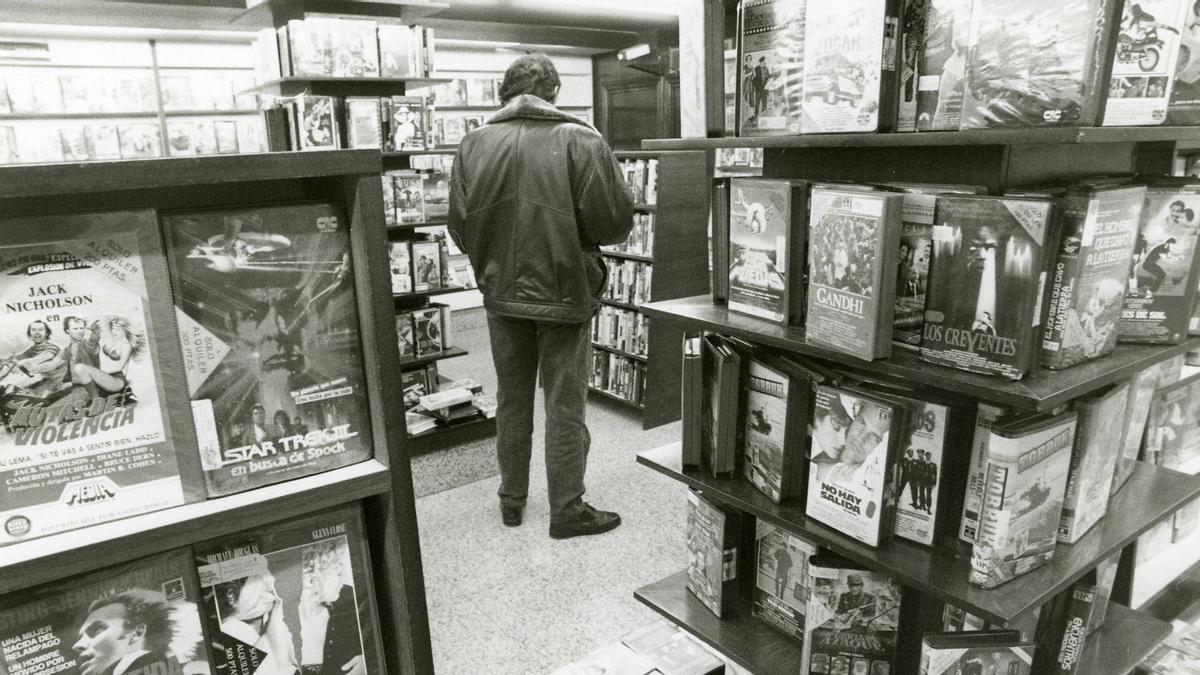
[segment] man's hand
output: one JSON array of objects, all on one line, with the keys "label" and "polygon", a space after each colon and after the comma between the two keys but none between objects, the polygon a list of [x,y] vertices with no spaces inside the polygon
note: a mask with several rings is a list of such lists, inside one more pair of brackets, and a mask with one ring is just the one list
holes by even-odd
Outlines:
[{"label": "man's hand", "polygon": [[341,667],[341,670],[348,675],[365,675],[366,671],[365,662],[362,655],[357,655]]}]

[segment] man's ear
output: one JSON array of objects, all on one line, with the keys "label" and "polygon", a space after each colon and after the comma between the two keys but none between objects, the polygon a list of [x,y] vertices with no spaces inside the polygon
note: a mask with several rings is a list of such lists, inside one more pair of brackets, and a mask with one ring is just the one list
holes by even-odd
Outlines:
[{"label": "man's ear", "polygon": [[147,629],[146,623],[138,623],[133,625],[133,627],[127,633],[131,642],[144,640]]}]

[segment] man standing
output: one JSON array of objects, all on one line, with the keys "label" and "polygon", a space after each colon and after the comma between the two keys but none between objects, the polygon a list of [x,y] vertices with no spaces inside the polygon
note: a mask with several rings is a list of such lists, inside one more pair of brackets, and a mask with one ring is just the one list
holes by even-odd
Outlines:
[{"label": "man standing", "polygon": [[876,616],[877,601],[874,595],[863,590],[863,577],[859,574],[851,573],[846,575],[846,583],[848,590],[840,594],[835,612],[839,620],[846,623],[851,628],[867,625]]},{"label": "man standing", "polygon": [[452,171],[448,229],[458,246],[468,254],[484,299],[497,378],[497,451],[501,477],[499,494],[504,525],[520,525],[528,492],[535,386],[540,368],[546,408],[545,452],[550,511],[550,536],[560,538],[603,533],[620,525],[618,514],[598,510],[583,501],[586,458],[590,442],[585,416],[589,362],[590,323],[608,275],[597,246],[623,242],[633,227],[632,197],[613,154],[601,136],[588,125],[553,106],[561,83],[553,63],[543,53],[520,57],[507,70],[499,93],[504,107],[485,125],[463,137]]},{"label": "man standing", "polygon": [[905,487],[908,486],[910,495],[910,504],[914,509],[917,508],[917,501],[919,493],[916,483],[916,461],[913,456],[914,452],[912,448],[908,448],[905,457],[900,460],[900,483],[896,498],[902,498]]},{"label": "man standing", "polygon": [[931,516],[932,493],[934,488],[937,484],[938,476],[938,467],[936,463],[932,461],[932,454],[928,451],[923,451],[924,459],[922,477],[922,485],[921,489],[922,495],[922,508]]}]

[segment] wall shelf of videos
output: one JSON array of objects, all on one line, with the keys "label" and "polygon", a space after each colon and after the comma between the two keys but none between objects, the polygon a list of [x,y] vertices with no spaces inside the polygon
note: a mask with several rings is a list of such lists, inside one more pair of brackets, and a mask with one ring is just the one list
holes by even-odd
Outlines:
[{"label": "wall shelf of videos", "polygon": [[[1195,309],[1199,270],[1200,181],[1171,177],[1176,143],[1199,136],[1200,102],[1188,88],[1192,72],[1174,67],[1193,3],[1165,0],[1148,11],[1176,30],[1160,29],[1163,74],[1147,77],[1120,31],[1155,29],[1108,0],[1038,5],[935,0],[908,3],[894,18],[877,2],[726,3],[741,33],[726,72],[734,123],[725,138],[648,140],[647,150],[762,147],[763,177],[713,180],[713,293],[644,306],[652,321],[684,331],[682,442],[639,454],[639,462],[688,485],[688,568],[638,592],[640,599],[701,637],[767,673],[779,670],[780,635],[803,672],[988,672],[1127,673],[1170,632],[1170,625],[1127,607],[1147,535],[1183,540],[1195,531],[1200,480],[1185,470],[1200,454],[1200,383],[1183,363],[1200,345]],[[1072,66],[1050,72],[1021,65],[1057,59]]]},{"label": "wall shelf of videos", "polygon": [[72,162],[218,154],[250,154],[264,151],[265,135],[255,96],[238,93],[253,83],[253,71],[245,65],[251,56],[248,42],[155,40],[115,37],[98,27],[79,37],[70,39],[55,35],[22,39],[23,51],[0,63],[0,164]]},{"label": "wall shelf of videos", "polygon": [[[640,408],[646,428],[677,420],[678,375],[674,370],[680,356],[678,342],[666,330],[659,334],[649,329],[650,320],[640,309],[647,302],[691,295],[707,290],[707,279],[695,271],[707,265],[707,241],[702,229],[705,225],[704,152],[665,152],[617,151],[617,157],[634,200],[634,226],[626,241],[601,247],[601,255],[609,273],[599,312],[592,319],[593,369],[589,388],[598,395]],[[660,216],[656,210],[661,202],[670,217]]]},{"label": "wall shelf of videos", "polygon": [[[327,668],[359,673],[432,672],[411,482],[400,415],[384,403],[400,396],[398,362],[387,294],[388,275],[378,200],[378,153],[341,152],[302,156],[262,155],[0,168],[4,273],[0,291],[8,317],[0,370],[0,445],[4,451],[0,547],[0,661],[7,672],[224,672],[249,661],[286,669]],[[119,621],[128,639],[110,645],[98,636]]]}]

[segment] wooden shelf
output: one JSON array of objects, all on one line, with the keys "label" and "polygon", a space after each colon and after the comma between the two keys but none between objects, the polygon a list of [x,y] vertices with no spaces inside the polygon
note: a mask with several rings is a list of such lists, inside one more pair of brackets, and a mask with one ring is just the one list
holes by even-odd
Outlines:
[{"label": "wooden shelf", "polygon": [[1174,582],[1186,577],[1193,571],[1200,567],[1200,529],[1180,541],[1171,544],[1157,555],[1134,565],[1130,603],[1134,608],[1143,609],[1155,603],[1165,593],[1169,593]]},{"label": "wooden shelf", "polygon": [[635,203],[633,207],[635,211],[651,213],[655,212],[657,209],[657,204],[645,203]]},{"label": "wooden shelf", "polygon": [[623,302],[606,298],[601,298],[600,301],[603,304],[636,312],[641,311],[641,307],[635,304]]},{"label": "wooden shelf", "polygon": [[941,599],[955,603],[993,623],[1005,624],[1044,603],[1094,567],[1096,562],[1124,548],[1154,524],[1200,494],[1200,479],[1139,462],[1128,484],[1111,499],[1106,517],[1074,545],[1059,545],[1053,562],[994,589],[983,589],[967,582],[970,565],[968,546],[933,549],[897,538],[873,549],[829,527],[807,519],[802,501],[776,504],[743,478],[715,478],[705,472],[681,469],[680,442],[638,454],[638,462],[734,506],[762,518],[873,569],[890,574],[904,584]]},{"label": "wooden shelf", "polygon": [[357,77],[303,76],[290,76],[270,80],[237,93],[243,94],[254,93],[262,93],[280,96],[293,96],[306,92],[316,95],[342,96],[353,95],[373,96],[401,95],[408,86],[418,87],[446,83],[450,79],[440,78],[403,78]]},{"label": "wooden shelf", "polygon": [[448,294],[460,292],[468,289],[458,286],[436,288],[426,291],[419,291],[401,294],[393,294],[393,301],[404,301],[418,298]]},{"label": "wooden shelf", "polygon": [[231,26],[243,29],[274,27],[290,18],[299,18],[308,13],[325,14],[370,18],[394,18],[408,24],[436,14],[451,5],[441,2],[423,2],[419,0],[268,0],[246,10],[231,21]]},{"label": "wooden shelf", "polygon": [[[751,672],[762,675],[790,675],[796,672],[802,657],[802,645],[752,616],[750,600],[741,597],[734,616],[720,620],[686,589],[686,571],[682,571],[636,590],[634,595],[639,601]],[[1104,625],[1087,639],[1078,672],[1093,675],[1122,675],[1129,672],[1171,632],[1170,624],[1115,603],[1110,603]]]},{"label": "wooden shelf", "polygon": [[457,347],[449,347],[437,353],[409,358],[404,358],[400,359],[399,363],[402,370],[410,370],[419,367],[441,360],[455,358],[467,355],[469,352],[465,349]]},{"label": "wooden shelf", "polygon": [[347,467],[257,489],[58,534],[0,548],[0,595],[91,570],[151,555],[198,541],[268,524],[281,518],[298,515],[388,492],[391,479],[387,467],[373,459]]},{"label": "wooden shelf", "polygon": [[590,345],[594,348],[609,352],[628,358],[644,362],[647,362],[647,356],[633,354],[622,350],[618,348],[612,347],[594,342]]},{"label": "wooden shelf", "polygon": [[330,176],[376,174],[382,171],[378,152],[367,150],[339,150],[308,153],[290,152],[86,162],[78,163],[28,164],[0,166],[0,199],[42,197],[54,195],[168,188],[180,185],[200,185],[289,180]]},{"label": "wooden shelf", "polygon": [[655,261],[652,256],[616,251],[610,251],[601,249],[601,253],[603,256],[630,260],[651,264]]},{"label": "wooden shelf", "polygon": [[169,117],[221,116],[244,115],[259,115],[262,111],[255,109],[228,109],[226,110],[164,110],[164,116]]},{"label": "wooden shelf", "polygon": [[384,159],[393,159],[424,155],[453,155],[457,153],[458,145],[438,148],[419,150],[390,151],[381,153]]},{"label": "wooden shelf", "polygon": [[415,228],[424,227],[446,226],[449,221],[425,221],[413,223],[406,223],[386,226],[388,232],[397,231],[403,231]]},{"label": "wooden shelf", "polygon": [[589,384],[588,389],[590,393],[595,394],[607,399],[638,409],[644,409],[644,405],[637,403],[608,391]]},{"label": "wooden shelf", "polygon": [[786,350],[834,362],[840,367],[872,376],[931,387],[1024,410],[1047,411],[1108,384],[1126,379],[1157,362],[1200,346],[1200,338],[1191,338],[1182,344],[1173,346],[1119,345],[1111,355],[1061,371],[1039,370],[1018,381],[966,372],[921,361],[915,351],[895,347],[888,359],[865,362],[831,350],[805,343],[803,326],[785,326],[729,311],[727,307],[713,304],[709,295],[645,304],[641,310],[649,317],[723,333]]},{"label": "wooden shelf", "polygon": [[705,150],[719,148],[801,148],[858,147],[1017,145],[1087,144],[1172,141],[1200,138],[1200,128],[1181,126],[1159,126],[1155,127],[1072,127],[975,130],[935,132],[891,133],[816,134],[790,136],[669,139],[655,139],[643,141],[643,148],[649,151],[684,150]]},{"label": "wooden shelf", "polygon": [[33,120],[87,120],[141,118],[156,118],[158,113],[154,111],[136,111],[132,112],[73,112],[51,113],[22,113],[0,114],[0,122]]},{"label": "wooden shelf", "polygon": [[[684,570],[636,590],[634,594],[635,598],[662,616],[744,668],[757,675],[793,675],[799,671],[803,651],[800,642],[789,638],[767,624],[753,617],[751,613],[751,601],[741,596],[733,616],[723,619],[718,618],[686,589],[687,574]],[[747,568],[754,570],[752,563],[746,563]]]}]

